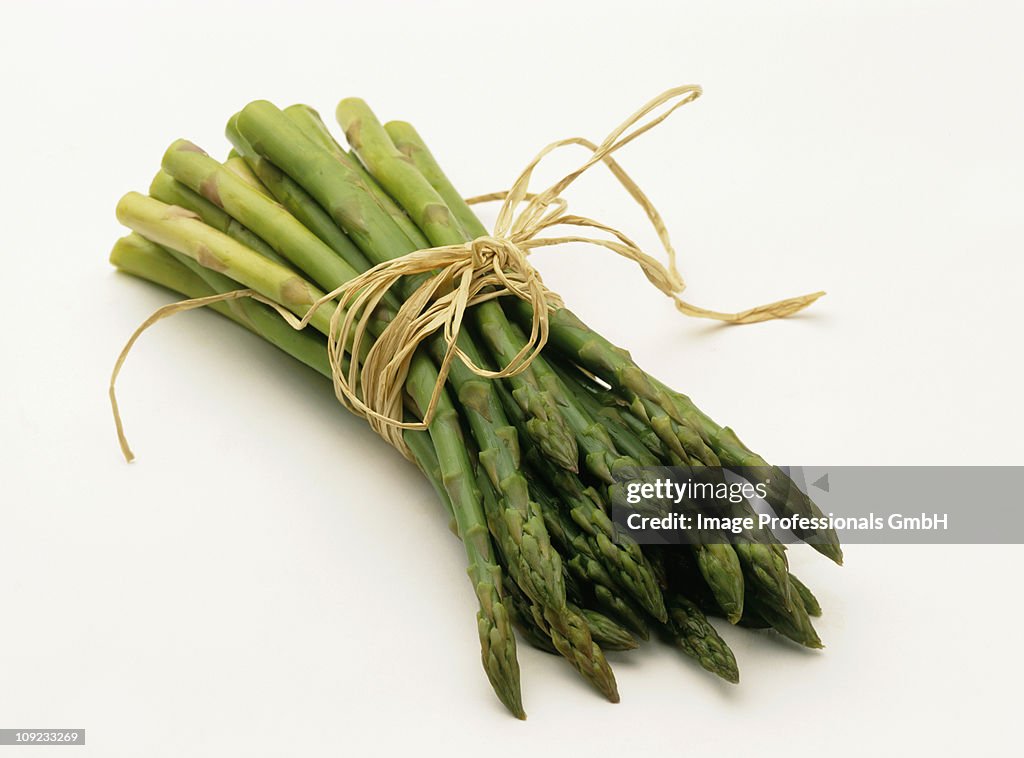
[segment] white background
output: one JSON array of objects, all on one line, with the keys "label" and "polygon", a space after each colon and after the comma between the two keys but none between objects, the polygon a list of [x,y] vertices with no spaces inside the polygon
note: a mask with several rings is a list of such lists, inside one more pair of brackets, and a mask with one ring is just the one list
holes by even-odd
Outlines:
[{"label": "white background", "polygon": [[[180,316],[148,334],[128,362],[121,387],[122,406],[139,461],[127,467],[117,451],[105,392],[113,358],[130,331],[169,295],[111,271],[105,259],[120,230],[112,210],[123,191],[145,189],[168,143],[183,136],[223,156],[225,119],[252,98],[311,103],[330,118],[338,98],[363,95],[383,117],[413,121],[466,194],[503,188],[541,145],[577,133],[597,139],[643,101],[673,84],[700,82],[706,95],[622,153],[623,161],[667,217],[695,303],[730,310],[821,288],[830,293],[804,317],[739,329],[683,318],[627,264],[587,249],[538,255],[537,266],[576,311],[776,462],[791,464],[1021,464],[1021,284],[1024,273],[1024,63],[1020,3],[977,2],[573,3],[349,3],[4,3],[0,15],[4,321],[0,402],[0,727],[85,727],[89,754],[100,756],[351,755],[517,755],[732,754],[832,756],[917,752],[943,756],[1010,747],[1019,701],[1020,547],[849,547],[841,570],[807,549],[791,551],[795,570],[816,589],[827,611],[818,625],[828,649],[813,654],[744,630],[724,629],[742,668],[741,686],[721,685],[665,646],[614,657],[623,703],[604,703],[561,662],[521,645],[527,723],[512,720],[492,696],[478,662],[473,600],[458,546],[430,490],[413,469],[338,406],[325,382],[211,313]],[[594,175],[572,191],[572,207],[656,244],[641,215],[606,177]],[[580,157],[568,154],[547,167],[550,180]]]}]

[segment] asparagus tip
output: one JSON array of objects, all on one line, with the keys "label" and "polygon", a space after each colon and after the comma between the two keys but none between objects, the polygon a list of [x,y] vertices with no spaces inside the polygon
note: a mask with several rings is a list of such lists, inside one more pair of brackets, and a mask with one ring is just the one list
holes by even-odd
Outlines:
[{"label": "asparagus tip", "polygon": [[827,542],[823,543],[810,543],[814,549],[841,567],[843,564],[843,552],[841,546],[836,542]]}]

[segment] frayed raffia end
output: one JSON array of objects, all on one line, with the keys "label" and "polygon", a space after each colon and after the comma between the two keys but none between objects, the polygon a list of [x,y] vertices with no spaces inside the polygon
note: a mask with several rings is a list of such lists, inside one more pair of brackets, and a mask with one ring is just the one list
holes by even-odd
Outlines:
[{"label": "frayed raffia end", "polygon": [[733,313],[721,313],[694,306],[674,297],[675,305],[680,312],[693,317],[713,319],[729,324],[742,325],[783,318],[793,315],[806,308],[826,294],[823,290],[813,293],[787,299],[755,307],[744,311]]},{"label": "frayed raffia end", "polygon": [[[304,328],[321,305],[335,302],[328,336],[328,352],[336,396],[349,410],[365,419],[373,429],[407,458],[413,457],[404,442],[403,430],[426,430],[435,415],[453,359],[459,358],[475,374],[492,380],[512,376],[526,370],[547,343],[550,312],[563,307],[562,299],[546,288],[527,258],[536,249],[576,243],[599,246],[636,263],[654,286],[673,300],[677,309],[688,316],[712,319],[731,324],[747,324],[790,316],[811,305],[824,291],[788,299],[734,313],[712,311],[686,303],[679,297],[686,285],[677,268],[676,255],[661,215],[635,182],[612,157],[613,153],[665,120],[674,111],[702,95],[700,86],[687,85],[667,90],[631,115],[599,144],[577,136],[548,144],[524,169],[509,190],[470,198],[468,202],[503,201],[492,234],[461,244],[419,250],[378,265],[320,298],[302,319],[250,289],[170,304],[158,310],[136,330],[117,359],[110,383],[110,399],[122,451],[129,462],[133,457],[123,431],[114,385],[124,360],[141,333],[157,322],[175,313],[248,296],[273,307],[296,329]],[[667,256],[665,264],[646,253],[625,234],[596,220],[568,213],[562,194],[577,178],[598,163],[603,163],[648,217]],[[508,364],[496,372],[475,364],[456,344],[467,309],[505,295],[517,297],[532,305],[532,326],[525,345]],[[442,330],[447,346],[429,404],[420,410],[421,422],[403,422],[403,392],[417,347],[438,330]],[[570,145],[585,147],[591,154],[584,163],[540,193],[528,192],[535,167],[551,152]],[[372,313],[401,277],[431,274],[405,302],[362,357]],[[569,235],[545,237],[540,234],[551,227],[577,227],[599,231],[607,237]],[[346,350],[350,356],[348,371],[342,366]]]}]

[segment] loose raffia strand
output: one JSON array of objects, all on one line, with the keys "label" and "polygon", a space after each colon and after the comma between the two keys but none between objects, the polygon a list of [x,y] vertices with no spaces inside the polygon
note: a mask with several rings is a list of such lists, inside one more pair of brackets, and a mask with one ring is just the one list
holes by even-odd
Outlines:
[{"label": "loose raffia strand", "polygon": [[304,327],[298,318],[269,299],[250,289],[241,289],[220,294],[191,299],[168,304],[159,308],[144,321],[133,333],[121,351],[115,363],[110,379],[108,392],[114,418],[119,444],[126,461],[131,462],[135,457],[127,441],[116,396],[115,385],[126,358],[136,342],[143,333],[158,322],[175,314],[204,307],[215,304],[245,298],[250,298],[263,303],[273,308],[291,325],[298,330]]},{"label": "loose raffia strand", "polygon": [[[493,380],[516,375],[527,368],[547,343],[549,329],[548,312],[563,307],[561,299],[546,287],[526,257],[535,249],[575,243],[597,245],[636,263],[654,286],[673,300],[677,309],[688,316],[709,318],[737,325],[785,317],[804,309],[825,293],[818,292],[763,305],[736,313],[715,312],[686,303],[679,297],[685,286],[664,221],[653,204],[611,154],[661,123],[674,111],[701,96],[700,86],[686,85],[667,90],[644,105],[609,134],[599,145],[579,136],[553,142],[538,153],[507,191],[469,198],[468,203],[503,200],[493,232],[466,243],[419,250],[379,264],[320,298],[301,319],[249,289],[172,304],[158,310],[134,332],[118,359],[110,383],[110,397],[122,450],[129,461],[133,457],[124,435],[113,386],[128,351],[146,328],[174,313],[242,297],[252,297],[273,307],[296,329],[304,328],[320,306],[337,299],[328,334],[328,350],[336,396],[348,409],[367,420],[373,429],[409,459],[402,431],[425,429],[431,422],[453,360],[459,358],[477,375]],[[599,162],[604,164],[647,215],[667,256],[666,265],[648,254],[622,232],[592,219],[567,213],[567,203],[560,195],[582,174]],[[507,365],[496,372],[477,365],[456,345],[466,310],[482,302],[510,295],[532,304],[532,327],[525,345]],[[422,341],[441,328],[448,345],[428,407],[420,409],[422,422],[404,422],[402,394],[413,355]],[[373,310],[401,277],[428,274],[426,281],[406,300],[361,361],[359,355]],[[528,192],[534,170],[549,153],[572,144],[585,147],[592,153],[583,164],[538,194]],[[590,228],[608,234],[612,239],[570,235],[542,238],[541,232],[558,225]],[[350,364],[346,373],[341,362],[349,344]]]}]

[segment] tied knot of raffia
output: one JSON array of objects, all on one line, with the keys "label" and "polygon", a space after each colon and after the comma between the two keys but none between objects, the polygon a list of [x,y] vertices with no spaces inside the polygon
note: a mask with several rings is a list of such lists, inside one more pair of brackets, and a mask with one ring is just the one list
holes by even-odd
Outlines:
[{"label": "tied knot of raffia", "polygon": [[523,248],[513,239],[482,234],[468,243],[469,263],[474,275],[487,281],[496,280],[503,289],[501,295],[510,294],[533,303],[537,303],[537,310],[544,314],[549,308],[562,307],[563,303],[558,295],[545,287],[539,273],[528,261],[529,247]]},{"label": "tied knot of raffia", "polygon": [[[241,297],[253,297],[273,307],[295,328],[304,328],[321,306],[333,307],[328,338],[328,353],[337,398],[407,457],[412,457],[403,439],[403,431],[427,429],[436,412],[453,360],[459,359],[473,373],[488,380],[513,376],[527,369],[548,341],[550,313],[564,306],[560,298],[546,287],[527,257],[538,248],[580,243],[603,248],[636,263],[650,283],[672,300],[679,312],[738,325],[785,317],[801,311],[825,293],[817,292],[727,314],[690,305],[679,297],[686,285],[676,266],[676,255],[660,213],[611,154],[656,126],[702,93],[700,86],[686,85],[664,91],[635,112],[598,144],[577,136],[549,144],[526,166],[509,190],[467,199],[468,204],[502,200],[493,232],[464,243],[415,251],[376,266],[319,299],[302,319],[248,289],[179,303],[156,312],[132,336],[118,360],[111,381],[110,395],[123,452],[131,457],[120,422],[113,387],[120,365],[141,331],[170,313]],[[648,254],[623,232],[593,219],[569,213],[562,194],[580,175],[601,162],[646,214],[667,257],[664,263]],[[507,295],[519,298],[532,305],[531,329],[520,351],[502,369],[492,370],[480,365],[457,344],[467,309]],[[581,165],[538,194],[528,192],[534,170],[549,153],[569,145],[581,146],[591,153]],[[433,390],[427,406],[410,408],[419,421],[405,421],[407,401],[405,390],[407,381],[432,381]],[[445,344],[431,343],[437,371],[412,373],[415,351],[440,330]],[[397,309],[388,307],[389,291],[404,277],[415,284]],[[578,227],[600,232],[602,237],[574,235],[543,236],[552,227]]]},{"label": "tied knot of raffia", "polygon": [[[425,429],[433,418],[454,360],[459,360],[476,375],[489,379],[513,376],[527,369],[547,341],[549,329],[548,313],[563,306],[561,298],[545,286],[538,272],[528,261],[530,233],[510,237],[483,235],[465,243],[419,250],[378,265],[322,297],[312,308],[335,301],[327,345],[336,396],[351,411],[364,418],[377,433],[408,457],[409,453],[402,436],[405,430]],[[530,332],[517,355],[505,366],[495,371],[479,364],[477,358],[464,352],[459,343],[467,310],[482,303],[510,295],[530,303],[533,314]],[[437,368],[428,405],[413,410],[421,421],[403,421],[403,412],[410,400],[404,392],[418,347],[441,331],[444,345],[431,344]],[[405,277],[413,278],[414,288],[395,311],[387,306],[387,297],[392,287]],[[378,334],[366,350],[367,334],[374,331]]]},{"label": "tied knot of raffia", "polygon": [[474,269],[481,269],[488,266],[493,266],[496,272],[500,271],[525,259],[523,252],[510,241],[488,235],[484,235],[472,240],[469,244],[472,257],[472,264]]}]

